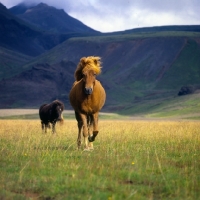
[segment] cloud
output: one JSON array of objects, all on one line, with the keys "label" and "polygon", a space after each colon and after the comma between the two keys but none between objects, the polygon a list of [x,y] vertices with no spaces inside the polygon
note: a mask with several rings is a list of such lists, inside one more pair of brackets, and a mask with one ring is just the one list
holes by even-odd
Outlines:
[{"label": "cloud", "polygon": [[[166,0],[162,1],[158,0],[116,0],[84,0],[86,1],[78,0],[75,1],[71,0],[42,0],[42,2],[60,9],[64,9],[68,14],[81,21],[88,26],[94,29],[102,32],[106,32],[117,31],[135,28],[140,27],[168,25],[192,25],[200,23],[200,14],[199,16],[200,0]],[[21,0],[2,0],[1,2],[8,8],[17,4],[21,2]],[[41,0],[32,0],[36,3],[41,3]],[[25,2],[30,2],[30,0],[25,0]]]},{"label": "cloud", "polygon": [[81,11],[77,13],[78,7],[68,12],[76,18],[81,19],[84,23],[93,28],[104,32],[115,31],[130,29],[140,27],[152,26],[171,25],[197,24],[199,24],[200,20],[198,13],[198,9],[200,6],[200,2],[197,0],[170,0],[166,1],[154,0],[148,0],[150,1],[142,0],[138,1],[134,0],[96,0],[94,4],[85,8],[85,12],[82,10],[78,10]]}]

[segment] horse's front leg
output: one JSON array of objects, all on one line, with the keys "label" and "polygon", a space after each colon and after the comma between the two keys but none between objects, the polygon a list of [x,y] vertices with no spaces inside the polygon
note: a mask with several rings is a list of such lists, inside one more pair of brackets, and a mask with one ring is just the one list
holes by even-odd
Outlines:
[{"label": "horse's front leg", "polygon": [[87,122],[87,118],[85,114],[80,114],[81,120],[82,118],[83,128],[83,136],[84,138],[85,150],[89,149],[88,148],[88,131]]},{"label": "horse's front leg", "polygon": [[78,121],[78,125],[77,123],[78,127],[78,131],[77,144],[77,148],[80,149],[81,147],[81,132],[83,124],[82,121]]},{"label": "horse's front leg", "polygon": [[44,128],[46,134],[47,132],[48,124],[44,124]]},{"label": "horse's front leg", "polygon": [[80,149],[81,147],[81,135],[83,124],[82,118],[81,118],[79,113],[77,112],[75,112],[75,116],[77,121],[78,131],[77,144],[77,148]]},{"label": "horse's front leg", "polygon": [[[88,141],[90,137],[91,138],[93,135],[93,126],[94,120],[92,114],[89,118],[88,126],[89,138],[88,136]],[[93,142],[91,142],[89,141],[89,145],[88,146],[90,150],[91,150],[95,149],[93,147]]]},{"label": "horse's front leg", "polygon": [[98,134],[99,130],[98,132],[98,114],[100,113],[96,112],[98,113],[93,114],[93,134],[89,136],[88,140],[90,141],[88,142],[93,142]]}]

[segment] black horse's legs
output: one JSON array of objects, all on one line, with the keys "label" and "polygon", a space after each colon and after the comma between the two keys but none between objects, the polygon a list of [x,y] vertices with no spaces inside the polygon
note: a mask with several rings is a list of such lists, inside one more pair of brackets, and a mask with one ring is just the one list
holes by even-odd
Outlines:
[{"label": "black horse's legs", "polygon": [[55,124],[56,126],[56,122],[55,120],[52,124],[52,132],[53,134],[56,133]]},{"label": "black horse's legs", "polygon": [[45,125],[41,120],[41,127],[43,132],[44,132],[45,126]]},{"label": "black horse's legs", "polygon": [[47,133],[48,124],[44,124],[44,132]]}]

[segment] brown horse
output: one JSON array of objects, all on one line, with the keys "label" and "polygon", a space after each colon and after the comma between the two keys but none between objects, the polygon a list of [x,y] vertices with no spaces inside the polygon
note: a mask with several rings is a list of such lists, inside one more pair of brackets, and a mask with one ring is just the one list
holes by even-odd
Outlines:
[{"label": "brown horse", "polygon": [[[85,146],[85,150],[93,149],[93,142],[98,133],[98,118],[99,112],[105,103],[106,95],[105,91],[100,82],[96,79],[96,75],[101,74],[101,66],[100,57],[96,57],[90,56],[92,57],[85,57],[81,58],[79,63],[75,72],[75,77],[76,81],[73,85],[69,95],[70,102],[75,111],[75,116],[78,123],[78,137],[77,141],[78,149],[80,149],[81,145],[81,132],[83,128],[83,133]],[[87,143],[89,139],[89,144]]]}]

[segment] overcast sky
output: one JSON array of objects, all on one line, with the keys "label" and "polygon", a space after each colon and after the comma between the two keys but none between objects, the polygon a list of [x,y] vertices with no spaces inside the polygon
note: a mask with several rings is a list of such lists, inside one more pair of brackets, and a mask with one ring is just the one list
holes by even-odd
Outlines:
[{"label": "overcast sky", "polygon": [[129,29],[154,26],[171,25],[200,25],[200,0],[23,0],[0,0],[0,2],[9,8],[18,4],[23,1],[28,3],[33,2],[38,3],[42,2],[60,9],[64,9],[69,15],[79,20],[88,26],[96,30],[103,32],[108,32],[125,30]]}]

